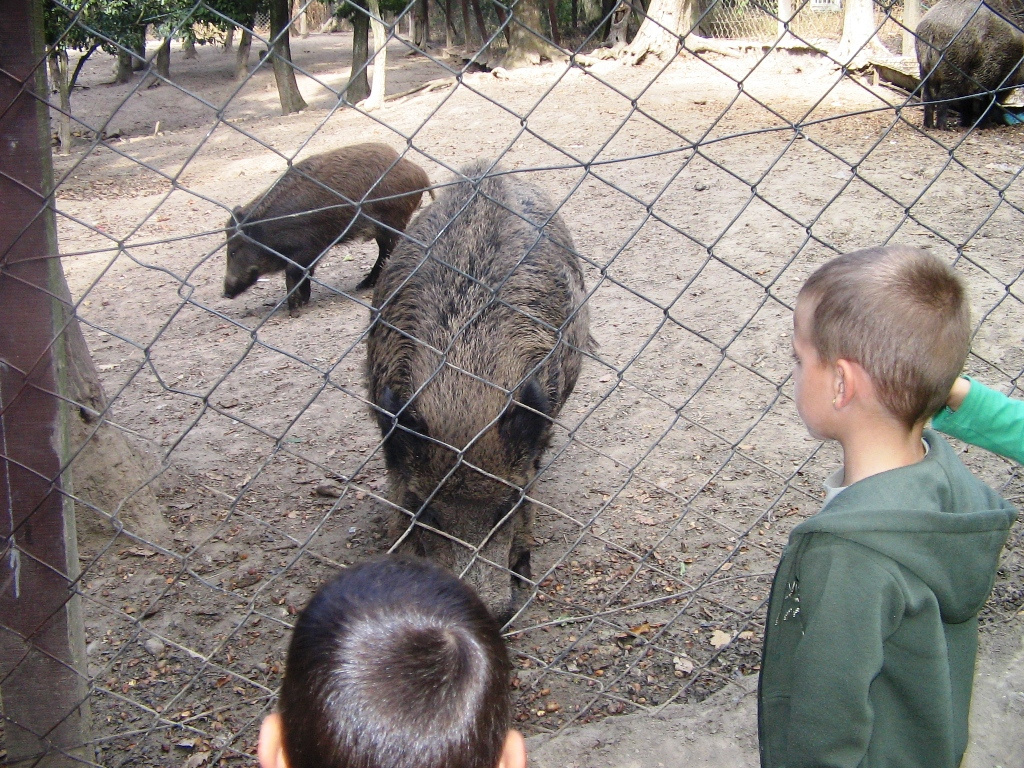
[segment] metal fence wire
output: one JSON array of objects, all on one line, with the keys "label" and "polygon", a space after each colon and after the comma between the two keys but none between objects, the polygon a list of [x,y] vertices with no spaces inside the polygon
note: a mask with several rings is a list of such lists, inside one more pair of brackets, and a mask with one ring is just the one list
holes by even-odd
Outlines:
[{"label": "metal fence wire", "polygon": [[[975,326],[969,373],[1018,397],[1024,360],[1021,234],[1024,230],[1024,144],[1018,127],[923,131],[917,98],[836,65],[830,56],[783,52],[769,28],[763,46],[711,51],[692,37],[673,54],[634,61],[602,57],[600,10],[561,38],[566,59],[517,70],[495,67],[506,44],[491,8],[488,56],[463,47],[463,18],[448,5],[430,6],[432,45],[410,40],[407,6],[388,23],[388,99],[372,110],[347,98],[352,32],[291,38],[305,110],[280,117],[266,31],[258,31],[242,79],[233,78],[236,56],[211,32],[193,59],[175,42],[167,75],[155,72],[157,39],[225,20],[220,4],[197,2],[151,26],[147,65],[124,84],[109,84],[119,43],[109,35],[84,64],[70,99],[71,147],[53,157],[53,181],[28,209],[6,197],[4,218],[29,217],[2,241],[0,288],[8,298],[28,285],[13,257],[21,235],[53,211],[59,248],[61,266],[74,316],[39,346],[49,355],[80,327],[103,395],[64,397],[74,423],[55,473],[31,476],[73,506],[76,528],[65,569],[38,554],[33,508],[18,507],[17,481],[27,466],[9,439],[41,384],[10,389],[13,374],[30,378],[38,363],[10,351],[38,323],[0,326],[3,501],[0,758],[14,765],[229,765],[252,762],[259,720],[273,708],[294,615],[338,568],[392,548],[396,514],[364,374],[367,332],[375,317],[369,293],[355,289],[377,256],[374,243],[347,242],[325,253],[314,276],[311,303],[289,317],[283,278],[270,274],[232,301],[222,296],[227,218],[305,156],[361,141],[382,141],[422,167],[440,189],[471,159],[486,158],[546,191],[571,231],[583,270],[595,350],[586,354],[578,384],[556,421],[536,479],[523,491],[535,510],[532,574],[505,634],[515,662],[516,722],[528,733],[549,733],[602,717],[697,701],[758,673],[768,585],[791,527],[821,507],[821,480],[839,465],[837,449],[807,437],[794,408],[790,378],[791,309],[809,271],[836,253],[878,243],[919,243],[955,265],[971,289]],[[1014,531],[982,622],[986,633],[1020,632],[1024,582],[1020,525]],[[777,25],[774,4],[718,3],[707,14],[704,35],[755,38],[762,20]],[[93,13],[115,3],[46,0],[43,10],[61,21],[49,42],[102,33]],[[1011,500],[1021,499],[1022,471],[1004,459],[960,445],[967,465]],[[70,678],[57,692],[73,704],[41,729],[37,710],[53,709],[21,695],[49,663]],[[40,52],[0,71],[4,95],[38,99],[31,78],[48,64]],[[69,659],[49,650],[47,634],[58,612],[85,627]],[[814,41],[837,45],[842,16],[808,7],[798,12],[834,20],[813,29]],[[37,598],[22,592],[31,566],[58,581]],[[8,189],[29,189],[8,153],[0,178]],[[58,608],[29,622],[22,603],[56,597]],[[82,743],[62,738],[62,723],[77,716],[87,722]],[[900,26],[889,5],[876,6],[879,24]],[[49,109],[56,131],[63,110],[54,92]],[[28,318],[22,306],[8,300],[4,317]],[[79,380],[90,382],[90,366],[75,357]],[[85,52],[71,47],[70,70]]]}]

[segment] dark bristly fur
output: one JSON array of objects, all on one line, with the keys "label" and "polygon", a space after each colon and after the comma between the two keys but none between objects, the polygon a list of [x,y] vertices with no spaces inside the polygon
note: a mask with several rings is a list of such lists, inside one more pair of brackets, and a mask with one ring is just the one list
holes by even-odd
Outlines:
[{"label": "dark bristly fur", "polygon": [[426,173],[412,161],[400,157],[390,146],[372,143],[347,146],[306,159],[294,165],[268,190],[243,207],[236,208],[227,224],[227,265],[223,295],[232,299],[254,284],[260,276],[285,270],[289,309],[293,312],[310,300],[310,277],[319,259],[330,247],[357,238],[376,239],[380,253],[371,271],[357,288],[373,286],[400,233],[403,232],[430,183]]},{"label": "dark bristly fur", "polygon": [[550,437],[551,424],[575,386],[585,350],[592,348],[582,272],[569,231],[545,194],[523,179],[488,169],[490,163],[479,161],[461,170],[467,180],[448,186],[418,218],[384,267],[373,297],[378,311],[368,337],[368,376],[395,502],[419,521],[470,546],[415,528],[410,538],[416,550],[463,574],[498,617],[507,618],[512,610],[512,572],[529,578],[530,508],[520,491],[533,480]]},{"label": "dark bristly fur", "polygon": [[961,126],[983,125],[990,119],[993,105],[1005,97],[1009,90],[1024,83],[1020,66],[1024,57],[1024,35],[1020,28],[1021,8],[1018,0],[940,0],[923,17],[917,27],[916,49],[922,83],[922,99],[924,103],[924,127],[946,129],[949,108],[959,111]]}]

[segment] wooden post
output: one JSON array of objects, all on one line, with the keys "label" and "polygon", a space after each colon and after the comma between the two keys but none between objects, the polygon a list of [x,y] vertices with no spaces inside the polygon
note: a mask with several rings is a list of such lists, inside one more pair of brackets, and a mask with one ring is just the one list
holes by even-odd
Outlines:
[{"label": "wooden post", "polygon": [[902,56],[907,57],[916,58],[916,30],[921,17],[920,0],[904,0],[904,7],[902,41]]},{"label": "wooden post", "polygon": [[5,766],[74,766],[94,757],[89,742],[88,686],[81,604],[74,588],[78,567],[73,505],[68,497],[64,464],[67,447],[65,388],[67,364],[64,328],[72,314],[66,302],[66,285],[57,254],[54,210],[48,195],[53,188],[42,19],[43,4],[32,0],[13,0],[4,4],[4,20],[0,28],[0,332],[0,706],[4,716]]},{"label": "wooden post", "polygon": [[787,31],[786,24],[792,21],[794,15],[793,10],[793,0],[778,0],[778,15],[777,32],[780,44],[784,45],[793,42],[793,39]]}]

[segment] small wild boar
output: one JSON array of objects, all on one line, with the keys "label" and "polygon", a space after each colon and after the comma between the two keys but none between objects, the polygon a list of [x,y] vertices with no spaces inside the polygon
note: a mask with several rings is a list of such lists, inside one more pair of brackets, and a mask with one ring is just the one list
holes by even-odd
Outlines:
[{"label": "small wild boar", "polygon": [[530,578],[531,508],[525,497],[550,438],[551,424],[576,385],[584,352],[592,348],[583,275],[569,231],[545,194],[523,179],[489,170],[489,163],[480,161],[461,169],[466,179],[447,186],[417,219],[385,265],[373,295],[374,311],[367,345],[369,390],[381,435],[394,503],[416,519],[408,540],[418,553],[438,561],[471,583],[498,618],[506,621],[513,611],[513,575]]},{"label": "small wild boar", "polygon": [[1024,34],[1020,27],[1021,3],[1016,0],[940,0],[922,18],[916,30],[916,50],[920,71],[924,109],[924,127],[946,129],[949,108],[959,111],[961,126],[983,125],[989,120],[991,107],[1013,88],[1024,83],[1021,68],[1024,55]]},{"label": "small wild boar", "polygon": [[227,225],[227,262],[223,296],[233,298],[252,286],[260,276],[285,270],[289,309],[294,313],[300,305],[310,301],[310,279],[321,256],[333,246],[356,238],[376,240],[380,253],[368,276],[356,288],[372,287],[400,234],[408,223],[430,183],[426,173],[412,161],[400,157],[391,147],[383,144],[369,143],[347,146],[308,158],[292,166],[272,187],[245,206],[235,208]]}]

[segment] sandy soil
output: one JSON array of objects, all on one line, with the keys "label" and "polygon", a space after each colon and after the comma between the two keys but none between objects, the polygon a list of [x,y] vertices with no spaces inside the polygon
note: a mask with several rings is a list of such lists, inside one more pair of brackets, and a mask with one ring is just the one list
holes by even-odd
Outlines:
[{"label": "sandy soil", "polygon": [[[387,549],[384,465],[365,401],[363,362],[368,297],[353,290],[377,255],[373,243],[338,247],[317,270],[312,303],[295,319],[282,309],[284,278],[273,275],[233,301],[222,298],[224,223],[230,210],[267,187],[292,159],[348,143],[378,139],[407,152],[438,184],[468,158],[500,156],[506,168],[528,172],[557,201],[584,260],[594,336],[600,345],[563,413],[533,497],[537,503],[534,597],[507,629],[517,668],[518,721],[540,766],[755,765],[754,690],[769,580],[790,527],[820,507],[820,480],[836,467],[837,453],[805,436],[790,399],[790,305],[803,278],[830,253],[887,240],[924,244],[958,263],[971,286],[980,327],[970,368],[982,379],[1001,386],[1024,367],[1024,310],[1020,298],[1024,145],[1020,132],[998,127],[979,135],[920,132],[920,109],[904,107],[900,95],[838,74],[822,60],[785,54],[692,57],[628,67],[612,62],[463,75],[369,112],[336,108],[347,73],[348,36],[318,35],[292,43],[309,110],[281,118],[271,75],[262,69],[241,87],[230,79],[233,55],[202,47],[198,60],[172,59],[173,84],[108,86],[110,59],[90,62],[72,102],[82,135],[71,156],[57,158],[59,230],[65,270],[117,420],[147,453],[167,533],[83,541],[88,641],[105,765],[246,762],[259,718],[272,706],[292,616],[336,566]],[[1021,699],[1022,557],[1018,526],[985,621],[972,765],[1020,765]],[[391,94],[451,76],[456,59],[411,57],[395,42],[388,63]],[[974,449],[965,458],[987,481],[1019,500],[1022,476],[1011,465]]]}]

